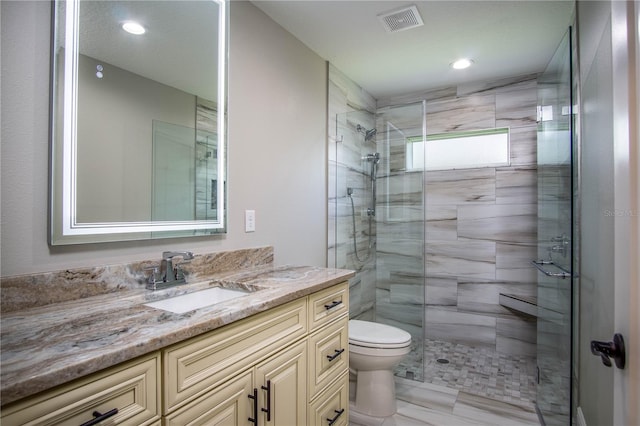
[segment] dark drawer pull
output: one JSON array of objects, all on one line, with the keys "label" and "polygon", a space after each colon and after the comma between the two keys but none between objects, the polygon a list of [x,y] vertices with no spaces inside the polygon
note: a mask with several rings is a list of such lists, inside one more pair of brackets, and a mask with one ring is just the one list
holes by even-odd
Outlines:
[{"label": "dark drawer pull", "polygon": [[334,410],[334,411],[336,414],[333,419],[328,419],[330,418],[325,419],[328,421],[328,426],[332,426],[344,412],[346,410],[342,409],[340,410]]},{"label": "dark drawer pull", "polygon": [[329,310],[343,303],[341,302],[343,301],[333,301],[331,304],[325,305],[324,306],[326,310]]},{"label": "dark drawer pull", "polygon": [[248,417],[248,421],[257,425],[258,421],[258,389],[254,387],[253,391],[253,395],[249,394],[248,398],[253,400],[253,410],[255,418]]},{"label": "dark drawer pull", "polygon": [[118,410],[119,409],[115,408],[103,414],[97,411],[95,411],[91,414],[95,417],[91,420],[82,424],[81,426],[92,426],[97,424],[101,422],[106,419],[118,414]]},{"label": "dark drawer pull", "polygon": [[267,386],[261,386],[261,389],[266,391],[266,402],[267,408],[261,408],[261,411],[266,413],[267,417],[267,422],[271,422],[271,384],[270,380],[267,380]]},{"label": "dark drawer pull", "polygon": [[344,349],[337,350],[336,348],[334,355],[327,355],[327,358],[329,361],[330,362],[334,360],[341,355],[344,351]]}]

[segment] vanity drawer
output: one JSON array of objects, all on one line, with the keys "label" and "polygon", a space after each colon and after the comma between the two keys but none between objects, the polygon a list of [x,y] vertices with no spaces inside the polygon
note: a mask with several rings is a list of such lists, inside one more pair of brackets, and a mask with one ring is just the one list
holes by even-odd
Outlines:
[{"label": "vanity drawer", "polygon": [[345,316],[340,320],[322,329],[309,337],[308,341],[309,365],[309,394],[311,399],[325,387],[343,373],[348,370],[348,317]]},{"label": "vanity drawer", "polygon": [[310,404],[308,412],[308,419],[307,424],[310,426],[327,426],[333,420],[332,426],[345,426],[349,424],[349,391],[348,372],[345,372],[337,381],[333,383],[314,400]]},{"label": "vanity drawer", "polygon": [[307,314],[306,297],[262,313],[257,314],[187,341],[170,347],[163,351],[164,381],[165,381],[164,410],[165,414],[201,395],[234,376],[239,371],[300,338],[307,334]]},{"label": "vanity drawer", "polygon": [[345,282],[309,295],[309,331],[311,332],[320,327],[333,321],[343,315],[348,314],[349,310],[348,287],[348,283]]},{"label": "vanity drawer", "polygon": [[105,414],[117,408],[117,413],[101,423],[112,425],[130,425],[135,426],[156,424],[160,417],[160,356],[157,352],[155,356],[138,359],[103,371],[20,402],[13,404],[2,410],[1,424],[5,426],[20,425],[67,425],[78,426],[95,418],[94,412]]}]

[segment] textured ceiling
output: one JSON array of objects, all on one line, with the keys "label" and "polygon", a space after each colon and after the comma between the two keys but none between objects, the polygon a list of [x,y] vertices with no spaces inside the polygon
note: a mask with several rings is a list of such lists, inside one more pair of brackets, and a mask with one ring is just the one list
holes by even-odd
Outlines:
[{"label": "textured ceiling", "polygon": [[[216,100],[217,92],[217,57],[218,7],[216,3],[211,1],[85,1],[81,2],[79,12],[80,53],[178,89],[212,100]],[[131,20],[137,21],[147,28],[145,35],[137,36],[125,33],[121,27],[122,23]],[[108,69],[105,69],[105,78],[108,78]]]}]

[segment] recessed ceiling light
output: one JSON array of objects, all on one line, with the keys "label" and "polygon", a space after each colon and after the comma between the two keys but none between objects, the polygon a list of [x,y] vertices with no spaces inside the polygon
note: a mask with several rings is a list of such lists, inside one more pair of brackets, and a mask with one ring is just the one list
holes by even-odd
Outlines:
[{"label": "recessed ceiling light", "polygon": [[469,67],[473,64],[473,61],[469,59],[463,58],[451,63],[451,67],[458,70],[463,69],[465,69]]},{"label": "recessed ceiling light", "polygon": [[130,21],[129,22],[125,22],[122,26],[123,29],[129,33],[136,35],[141,35],[145,33],[146,29],[140,24],[136,22]]}]

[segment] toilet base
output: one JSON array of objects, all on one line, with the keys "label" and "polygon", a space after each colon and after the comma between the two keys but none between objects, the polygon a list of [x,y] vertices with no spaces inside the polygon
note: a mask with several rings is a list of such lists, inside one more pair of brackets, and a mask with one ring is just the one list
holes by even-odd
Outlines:
[{"label": "toilet base", "polygon": [[395,419],[393,417],[375,417],[360,413],[355,410],[355,404],[352,400],[350,403],[349,420],[349,426],[397,426]]},{"label": "toilet base", "polygon": [[383,370],[363,371],[357,371],[355,404],[354,409],[358,412],[367,415],[377,417],[389,417],[395,414],[397,410],[394,379],[392,371],[388,370]]}]

